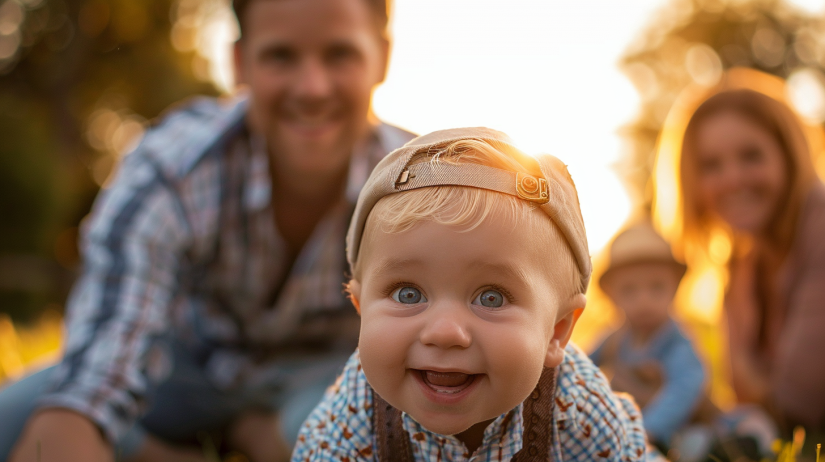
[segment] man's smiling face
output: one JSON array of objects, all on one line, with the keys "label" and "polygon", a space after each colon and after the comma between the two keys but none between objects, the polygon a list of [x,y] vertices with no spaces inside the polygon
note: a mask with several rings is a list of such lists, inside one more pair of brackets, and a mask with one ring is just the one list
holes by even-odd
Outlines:
[{"label": "man's smiling face", "polygon": [[246,85],[250,92],[249,120],[253,129],[265,136],[271,151],[276,154],[276,164],[287,167],[290,172],[314,174],[341,170],[346,164],[354,145],[369,127],[368,116],[373,88],[384,79],[388,55],[388,45],[376,27],[373,14],[364,0],[257,0],[250,3],[243,15],[243,37],[235,47],[235,71],[239,83]]}]

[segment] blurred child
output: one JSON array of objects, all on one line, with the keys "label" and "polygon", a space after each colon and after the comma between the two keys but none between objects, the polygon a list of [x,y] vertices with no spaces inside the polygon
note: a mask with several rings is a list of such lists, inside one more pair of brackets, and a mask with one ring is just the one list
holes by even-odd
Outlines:
[{"label": "blurred child", "polygon": [[704,374],[702,366],[691,344],[680,331],[670,315],[673,299],[686,268],[673,258],[668,243],[648,225],[638,225],[627,230],[616,237],[610,250],[610,265],[599,281],[601,287],[613,302],[625,315],[625,323],[619,330],[607,338],[591,355],[591,359],[608,373],[614,390],[627,392],[633,396],[642,408],[645,429],[650,439],[660,447],[667,447],[675,431],[685,425],[703,394]]},{"label": "blurred child", "polygon": [[360,196],[348,235],[348,256],[353,277],[347,288],[362,318],[359,349],[302,428],[292,461],[467,461],[543,461],[642,460],[645,454],[645,436],[638,409],[629,397],[613,394],[603,375],[581,351],[567,342],[583,309],[591,265],[575,186],[561,161],[547,155],[534,160],[515,149],[503,133],[479,128],[440,131],[416,139],[389,155],[376,167]]}]

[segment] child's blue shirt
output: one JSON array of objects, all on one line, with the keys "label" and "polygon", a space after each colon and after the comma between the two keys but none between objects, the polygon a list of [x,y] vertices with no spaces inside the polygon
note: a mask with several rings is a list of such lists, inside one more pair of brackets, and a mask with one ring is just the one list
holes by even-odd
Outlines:
[{"label": "child's blue shirt", "polygon": [[662,367],[664,378],[663,385],[657,394],[642,410],[645,430],[657,441],[668,443],[674,432],[684,425],[688,420],[703,393],[705,376],[702,364],[696,354],[692,345],[673,321],[669,320],[653,337],[646,345],[640,348],[634,347],[627,335],[620,339],[615,353],[607,353],[609,341],[604,342],[589,356],[597,366],[610,360],[604,356],[615,355],[616,366],[634,366],[654,361]]}]

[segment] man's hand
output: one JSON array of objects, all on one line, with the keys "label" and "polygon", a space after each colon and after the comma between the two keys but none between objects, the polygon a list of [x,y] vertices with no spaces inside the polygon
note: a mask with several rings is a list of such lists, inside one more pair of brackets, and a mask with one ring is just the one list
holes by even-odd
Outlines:
[{"label": "man's hand", "polygon": [[96,425],[86,417],[71,410],[59,409],[48,409],[36,413],[28,422],[21,436],[11,454],[9,462],[113,462],[114,457],[112,448],[104,438]]}]

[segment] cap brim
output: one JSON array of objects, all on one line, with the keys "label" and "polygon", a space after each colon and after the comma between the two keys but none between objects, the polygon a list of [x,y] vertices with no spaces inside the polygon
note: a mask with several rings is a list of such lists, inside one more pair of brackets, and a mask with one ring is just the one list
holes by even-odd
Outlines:
[{"label": "cap brim", "polygon": [[640,264],[664,264],[672,266],[676,270],[677,278],[681,281],[685,274],[687,269],[686,265],[674,260],[660,259],[640,259],[621,263],[617,265],[612,265],[600,276],[598,281],[600,288],[604,291],[606,291],[605,287],[608,281],[618,270]]}]

